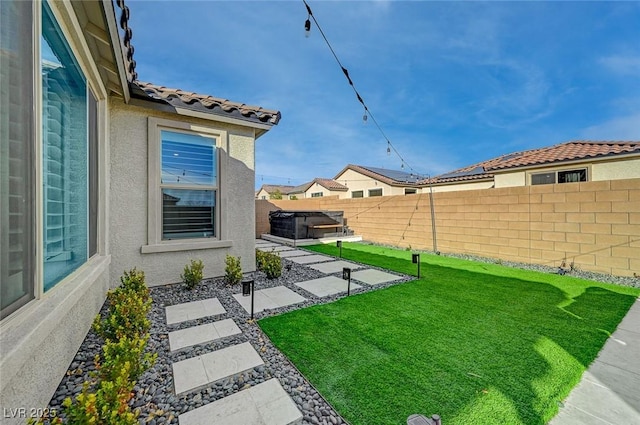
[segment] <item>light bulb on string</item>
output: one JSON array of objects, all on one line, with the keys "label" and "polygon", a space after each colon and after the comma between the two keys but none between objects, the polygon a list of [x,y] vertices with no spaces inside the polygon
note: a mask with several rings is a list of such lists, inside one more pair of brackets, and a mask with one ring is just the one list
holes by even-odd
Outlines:
[{"label": "light bulb on string", "polygon": [[388,141],[387,151],[387,155],[390,156],[391,151],[390,144]]},{"label": "light bulb on string", "polygon": [[404,162],[402,162],[401,165],[401,169],[404,169]]},{"label": "light bulb on string", "polygon": [[365,109],[365,112],[363,116],[363,124],[366,124],[368,119],[368,116]]},{"label": "light bulb on string", "polygon": [[309,17],[308,18],[305,22],[305,38],[309,38],[311,26],[311,23]]}]

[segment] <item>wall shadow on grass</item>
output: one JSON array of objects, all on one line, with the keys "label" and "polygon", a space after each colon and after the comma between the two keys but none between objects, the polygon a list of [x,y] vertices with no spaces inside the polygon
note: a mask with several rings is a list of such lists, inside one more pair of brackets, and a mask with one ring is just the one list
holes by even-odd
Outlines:
[{"label": "wall shadow on grass", "polygon": [[[620,294],[598,287],[586,287],[579,296],[571,299],[555,285],[490,275],[422,263],[423,279],[262,320],[260,325],[278,347],[286,354],[347,420],[355,425],[402,424],[411,413],[439,413],[447,424],[477,424],[506,423],[544,424],[558,411],[558,404],[576,383],[635,300],[633,296]],[[411,261],[343,248],[343,257],[405,273],[416,272]]]}]

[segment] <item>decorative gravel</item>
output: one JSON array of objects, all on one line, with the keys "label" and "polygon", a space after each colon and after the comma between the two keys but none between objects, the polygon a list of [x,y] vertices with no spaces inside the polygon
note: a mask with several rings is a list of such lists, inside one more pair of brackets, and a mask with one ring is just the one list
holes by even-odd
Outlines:
[{"label": "decorative gravel", "polygon": [[[133,409],[139,411],[139,424],[177,424],[179,414],[199,407],[275,377],[291,397],[303,414],[303,424],[347,424],[344,420],[290,362],[271,342],[232,296],[241,292],[241,286],[228,287],[221,278],[204,280],[198,287],[190,291],[181,284],[152,287],[151,335],[147,349],[158,354],[157,362],[140,379],[134,389],[134,396],[130,403]],[[171,364],[175,362],[248,341],[262,357],[264,364],[251,370],[222,380],[180,396],[175,396]],[[328,303],[344,297],[346,293],[320,298],[296,286],[295,283],[328,276],[305,265],[300,265],[283,258],[283,274],[279,279],[269,280],[261,271],[253,274],[256,290],[283,285],[308,299],[303,303],[264,311],[254,315],[255,319],[271,316],[317,304]],[[100,352],[102,341],[90,330],[51,400],[49,408],[60,412],[61,404],[66,397],[74,397],[80,393],[84,380],[91,380],[90,373],[96,371],[93,362],[94,356]],[[174,352],[169,351],[168,332],[228,318],[234,319],[242,333],[206,343],[184,348]],[[217,297],[226,310],[225,314],[170,325],[166,324],[164,306]],[[452,257],[550,273],[558,273],[558,268],[542,265],[510,262],[463,254],[445,254]],[[609,283],[635,287],[640,287],[640,279],[631,277],[621,277],[573,269],[568,275]],[[381,289],[415,279],[414,277],[399,275],[401,280],[373,286],[358,282],[363,287],[350,291],[355,294]],[[107,309],[103,305],[102,314]]]},{"label": "decorative gravel", "polygon": [[[178,415],[276,377],[303,414],[303,424],[347,424],[344,420],[280,351],[276,349],[268,338],[235,299],[231,296],[241,292],[241,285],[231,287],[225,284],[222,278],[206,279],[193,290],[187,290],[183,284],[179,284],[151,287],[152,309],[150,314],[151,328],[148,350],[158,355],[155,365],[143,374],[134,389],[134,396],[130,403],[132,409],[139,411],[139,424],[178,424]],[[175,395],[171,363],[249,341],[263,359],[265,364],[179,396]],[[320,298],[296,286],[295,283],[328,276],[305,265],[300,265],[282,258],[283,272],[280,278],[270,280],[261,272],[252,273],[256,290],[283,285],[306,298],[305,302],[276,309],[266,310],[254,315],[255,319],[271,316],[317,304],[328,303],[344,297],[346,293]],[[49,408],[61,412],[62,401],[67,397],[74,397],[81,392],[83,381],[91,379],[90,374],[96,370],[93,363],[94,356],[100,352],[103,341],[91,330],[78,351],[66,375],[62,380],[50,403]],[[243,333],[184,348],[173,352],[169,351],[168,332],[230,318],[235,321]],[[226,309],[226,313],[171,325],[166,325],[165,306],[172,305],[216,297]],[[362,287],[351,291],[352,295],[379,289],[413,280],[410,276],[399,275],[398,281],[372,286],[358,282]],[[102,307],[102,314],[106,312],[106,306]],[[341,272],[333,274],[341,277]]]}]

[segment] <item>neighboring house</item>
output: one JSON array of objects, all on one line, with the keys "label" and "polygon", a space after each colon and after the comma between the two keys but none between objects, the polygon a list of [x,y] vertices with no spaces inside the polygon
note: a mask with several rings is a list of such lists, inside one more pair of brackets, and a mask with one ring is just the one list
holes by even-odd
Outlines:
[{"label": "neighboring house", "polygon": [[558,184],[576,182],[640,178],[640,142],[614,141],[572,141],[547,147],[508,154],[449,172],[420,182],[423,187],[431,186],[434,191],[448,191],[549,184]]},{"label": "neighboring house", "polygon": [[340,195],[341,198],[357,198],[377,196],[400,195],[406,195],[419,193],[421,189],[416,183],[422,178],[416,174],[407,172],[373,167],[349,164],[334,177],[334,180],[341,183],[349,189]]},{"label": "neighboring house", "polygon": [[343,197],[342,195],[348,191],[348,188],[334,180],[323,178],[315,178],[314,180],[295,187],[287,192],[288,199],[315,198],[319,197],[336,196]]},{"label": "neighboring house", "polygon": [[[205,276],[224,275],[225,255],[241,256],[243,271],[255,270],[254,233],[255,140],[279,122],[281,113],[222,99],[137,81],[126,5],[117,19],[113,1],[42,1],[2,0],[0,4],[0,402],[4,410],[3,424],[24,423],[24,419],[6,417],[6,412],[46,406],[104,302],[107,289],[118,284],[123,271],[136,267],[145,271],[149,286],[177,282],[184,267],[193,258],[203,259]],[[190,58],[174,58],[188,63]],[[187,222],[185,214],[196,219]]]},{"label": "neighboring house", "polygon": [[279,193],[282,195],[283,199],[286,199],[286,195],[290,190],[294,189],[294,186],[288,185],[273,185],[263,184],[256,194],[256,199],[266,200],[271,199],[272,195]]}]

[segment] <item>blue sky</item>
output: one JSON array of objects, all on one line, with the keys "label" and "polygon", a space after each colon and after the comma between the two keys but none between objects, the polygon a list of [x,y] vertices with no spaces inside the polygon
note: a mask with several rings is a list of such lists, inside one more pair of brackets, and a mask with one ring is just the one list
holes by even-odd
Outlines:
[{"label": "blue sky", "polygon": [[[421,174],[435,175],[507,153],[579,139],[602,140],[640,140],[640,2],[516,2],[308,1],[313,13],[378,123],[411,169]],[[303,37],[307,13],[302,1],[129,1],[138,75],[141,80],[282,111],[281,122],[258,140],[256,151],[256,188],[263,184],[300,184],[317,177],[333,177],[348,163],[400,170],[401,161],[395,154],[387,155],[387,143],[371,120],[363,123],[363,109],[314,25],[308,38]]]}]

